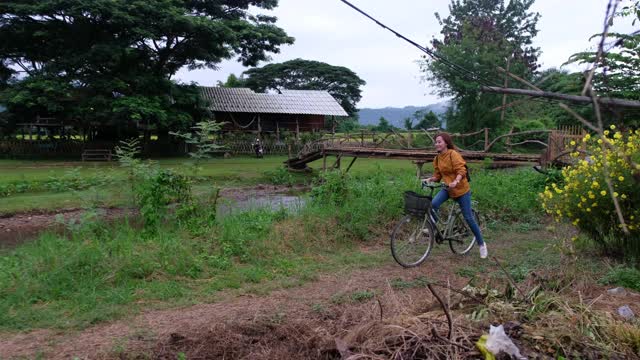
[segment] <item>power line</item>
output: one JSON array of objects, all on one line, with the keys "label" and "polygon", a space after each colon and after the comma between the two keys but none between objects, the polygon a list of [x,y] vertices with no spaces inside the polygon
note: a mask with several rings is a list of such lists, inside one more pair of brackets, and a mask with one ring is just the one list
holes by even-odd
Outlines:
[{"label": "power line", "polygon": [[466,68],[452,62],[430,49],[419,44],[384,24],[367,13],[346,0],[340,0],[340,1],[374,22],[383,28],[393,33],[393,34],[409,43],[427,54],[433,58],[440,61],[450,68],[468,79],[486,86],[499,86],[499,84],[494,83]]}]

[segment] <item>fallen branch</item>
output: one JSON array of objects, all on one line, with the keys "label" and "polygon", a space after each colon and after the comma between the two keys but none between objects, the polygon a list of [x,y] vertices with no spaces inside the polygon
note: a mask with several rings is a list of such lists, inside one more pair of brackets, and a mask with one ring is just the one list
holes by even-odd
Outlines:
[{"label": "fallen branch", "polygon": [[523,301],[528,301],[527,297],[526,296],[520,289],[516,284],[515,280],[512,277],[506,270],[494,255],[492,258],[500,268],[505,274],[512,285],[518,292],[522,297]]},{"label": "fallen branch", "polygon": [[431,284],[426,285],[430,291],[440,304],[442,307],[446,315],[448,323],[448,340],[451,341],[453,333],[453,325],[451,316],[450,312],[448,308],[440,297],[434,289]]}]

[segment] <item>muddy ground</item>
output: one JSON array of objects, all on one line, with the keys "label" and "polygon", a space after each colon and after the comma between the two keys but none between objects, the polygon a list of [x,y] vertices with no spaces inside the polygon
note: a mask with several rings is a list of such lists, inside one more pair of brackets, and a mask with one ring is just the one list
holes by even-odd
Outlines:
[{"label": "muddy ground", "polygon": [[[64,227],[61,221],[67,223],[73,219],[79,220],[87,210],[79,208],[65,208],[47,211],[33,211],[0,216],[0,248],[10,248],[34,238],[45,230],[63,231]],[[244,201],[255,198],[262,198],[278,194],[297,193],[309,190],[303,186],[287,187],[289,186],[260,185],[251,187],[223,188],[220,193],[221,200],[238,201]],[[117,208],[96,208],[102,220],[112,221],[126,217],[131,217],[136,215],[135,209]]]}]

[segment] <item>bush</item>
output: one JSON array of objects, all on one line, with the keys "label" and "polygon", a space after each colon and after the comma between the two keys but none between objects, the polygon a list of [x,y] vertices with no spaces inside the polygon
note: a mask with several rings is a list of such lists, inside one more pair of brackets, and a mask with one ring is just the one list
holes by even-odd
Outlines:
[{"label": "bush", "polygon": [[271,183],[275,185],[284,185],[291,186],[295,184],[295,179],[289,170],[284,167],[279,167],[274,170],[269,170],[264,172],[264,177]]},{"label": "bush", "polygon": [[360,177],[354,177],[335,172],[329,172],[323,176],[323,182],[312,189],[311,196],[310,211],[319,211],[326,215],[336,218],[339,227],[357,239],[367,239],[375,228],[386,224],[400,216],[402,209],[402,195],[405,190],[417,190],[418,183],[415,177],[410,173],[400,177],[385,173],[378,169],[374,176]]},{"label": "bush", "polygon": [[530,168],[512,170],[492,170],[480,169],[472,173],[471,187],[473,200],[477,201],[479,210],[487,220],[494,222],[498,221],[510,223],[516,222],[537,223],[545,213],[536,205],[538,192],[544,189],[546,178]]},{"label": "bush", "polygon": [[[640,259],[640,209],[637,205],[640,201],[640,187],[634,177],[638,176],[638,169],[633,169],[629,162],[629,158],[636,162],[640,161],[640,131],[616,132],[606,130],[604,139],[586,135],[582,140],[586,145],[588,157],[578,160],[579,155],[577,152],[570,155],[577,160],[575,165],[565,167],[562,171],[562,186],[552,182],[539,196],[542,200],[544,209],[558,220],[567,219],[589,236],[609,254],[630,256],[636,259]],[[617,199],[630,234],[624,233],[615,209],[612,195]],[[611,194],[605,178],[605,160],[609,168],[609,178],[613,187],[613,194]],[[603,141],[608,141],[612,146],[603,148]],[[616,129],[612,124],[611,129]]]},{"label": "bush", "polygon": [[145,229],[150,230],[156,229],[167,213],[167,206],[173,202],[188,202],[191,198],[191,188],[190,183],[187,177],[176,173],[168,169],[150,168],[149,170],[139,174],[140,178],[134,185],[134,192],[136,203],[144,220]]}]

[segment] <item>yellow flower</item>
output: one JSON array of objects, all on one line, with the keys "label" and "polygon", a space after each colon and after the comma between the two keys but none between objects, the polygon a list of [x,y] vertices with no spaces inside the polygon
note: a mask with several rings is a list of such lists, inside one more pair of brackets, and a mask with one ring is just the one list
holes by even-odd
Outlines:
[{"label": "yellow flower", "polygon": [[591,208],[587,208],[586,210],[587,212],[591,212]]},{"label": "yellow flower", "polygon": [[616,128],[616,126],[612,124],[610,127],[611,130],[615,130]]},{"label": "yellow flower", "polygon": [[626,194],[622,194],[621,197],[622,199],[626,199],[627,197],[627,195]]},{"label": "yellow flower", "polygon": [[623,177],[625,176],[619,176],[618,179],[620,182],[623,182],[625,178]]},{"label": "yellow flower", "polygon": [[603,196],[605,196],[607,194],[605,190],[603,190],[599,193]]},{"label": "yellow flower", "polygon": [[619,196],[618,192],[614,192],[614,197],[618,198],[617,197]]},{"label": "yellow flower", "polygon": [[605,130],[604,133],[604,135],[609,135],[610,131],[609,133],[609,130]]},{"label": "yellow flower", "polygon": [[576,144],[576,142],[572,140],[570,143],[571,146],[575,146]]}]

